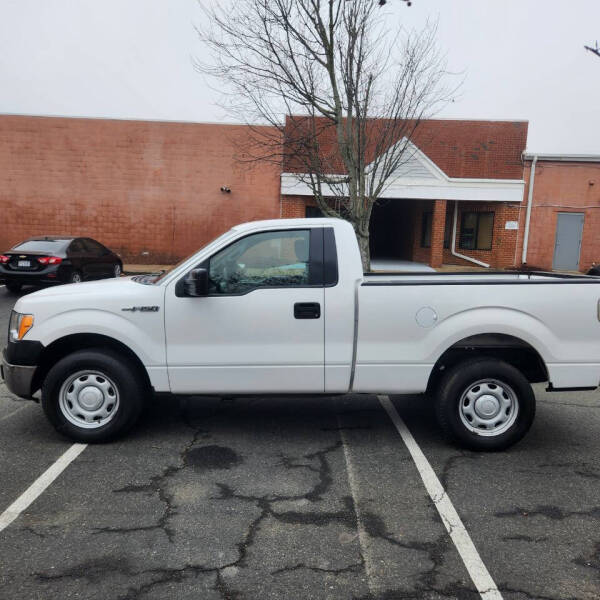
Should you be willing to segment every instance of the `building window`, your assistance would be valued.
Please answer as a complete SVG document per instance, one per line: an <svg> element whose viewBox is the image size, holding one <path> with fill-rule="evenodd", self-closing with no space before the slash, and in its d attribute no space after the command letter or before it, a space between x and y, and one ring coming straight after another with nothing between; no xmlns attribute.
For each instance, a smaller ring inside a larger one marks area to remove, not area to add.
<svg viewBox="0 0 600 600"><path fill-rule="evenodd" d="M492 250L494 212L463 212L461 216L460 248L470 250Z"/></svg>
<svg viewBox="0 0 600 600"><path fill-rule="evenodd" d="M429 211L422 213L422 218L421 241L421 247L426 248L431 248L432 221L433 213Z"/></svg>
<svg viewBox="0 0 600 600"><path fill-rule="evenodd" d="M321 210L321 209L316 206L306 206L305 209L305 217L308 218L320 218L324 216Z"/></svg>

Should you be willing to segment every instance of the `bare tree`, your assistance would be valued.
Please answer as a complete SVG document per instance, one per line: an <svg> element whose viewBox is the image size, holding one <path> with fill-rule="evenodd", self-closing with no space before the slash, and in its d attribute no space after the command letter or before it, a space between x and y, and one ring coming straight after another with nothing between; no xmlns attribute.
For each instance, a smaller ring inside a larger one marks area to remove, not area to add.
<svg viewBox="0 0 600 600"><path fill-rule="evenodd" d="M595 54L599 57L600 57L600 47L597 41L594 47L585 45L584 47L586 50Z"/></svg>
<svg viewBox="0 0 600 600"><path fill-rule="evenodd" d="M444 86L445 62L436 45L436 26L429 23L423 31L410 33L397 26L388 26L394 12L384 12L375 0L239 0L232 4L213 3L206 9L209 25L198 32L210 51L212 60L198 64L199 69L228 84L227 107L248 122L270 124L271 128L253 127L252 159L283 161L283 171L291 171L311 189L317 204L325 215L345 218L353 225L359 244L365 270L370 269L369 226L373 206L410 154L409 140L422 119L430 116L453 92Z"/></svg>

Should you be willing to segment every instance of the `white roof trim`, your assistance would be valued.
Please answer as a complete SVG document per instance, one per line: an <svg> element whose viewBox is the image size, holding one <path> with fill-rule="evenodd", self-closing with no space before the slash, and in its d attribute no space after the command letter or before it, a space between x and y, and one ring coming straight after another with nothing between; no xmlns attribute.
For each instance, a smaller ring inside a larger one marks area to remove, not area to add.
<svg viewBox="0 0 600 600"><path fill-rule="evenodd" d="M380 198L475 201L522 203L525 184L523 180L450 179L444 184L437 182L433 184L429 181L412 180L408 183L397 180L384 191ZM281 178L281 195L313 196L312 191L309 185L298 179L297 175L292 173L282 173ZM324 195L335 195L333 191L328 191L327 186L324 186Z"/></svg>
<svg viewBox="0 0 600 600"><path fill-rule="evenodd" d="M454 178L449 177L415 145L404 137L398 144L407 143L407 147L410 153L410 159L404 164L408 165L411 161L422 168L422 175L418 177L401 175L392 180L381 196L383 198L476 201L521 203L523 199L525 180L498 179ZM312 191L309 185L303 182L301 177L293 173L282 173L281 178L281 194L290 195L313 196ZM328 196L328 186L324 186L324 193ZM335 195L330 189L329 194Z"/></svg>
<svg viewBox="0 0 600 600"><path fill-rule="evenodd" d="M564 162L600 162L600 155L596 154L555 154L533 153L523 153L523 160L532 160L535 158L539 161Z"/></svg>

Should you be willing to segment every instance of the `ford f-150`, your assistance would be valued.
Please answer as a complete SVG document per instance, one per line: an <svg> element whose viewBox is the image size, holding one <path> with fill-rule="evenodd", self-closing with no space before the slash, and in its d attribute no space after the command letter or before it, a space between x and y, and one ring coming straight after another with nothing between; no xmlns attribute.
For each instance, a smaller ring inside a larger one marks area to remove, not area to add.
<svg viewBox="0 0 600 600"><path fill-rule="evenodd" d="M387 393L392 394L423 393L434 402L439 423L448 436L465 446L480 449L502 449L521 439L533 422L536 400L530 383L546 381L550 390L595 389L600 383L600 278L552 273L495 272L481 273L364 273L352 225L337 219L297 219L252 222L235 227L166 273L60 286L21 297L14 306L2 367L7 386L16 395L30 399L40 389L42 408L56 429L75 440L90 442L109 439L131 428L152 391L196 395L302 394Z"/></svg>

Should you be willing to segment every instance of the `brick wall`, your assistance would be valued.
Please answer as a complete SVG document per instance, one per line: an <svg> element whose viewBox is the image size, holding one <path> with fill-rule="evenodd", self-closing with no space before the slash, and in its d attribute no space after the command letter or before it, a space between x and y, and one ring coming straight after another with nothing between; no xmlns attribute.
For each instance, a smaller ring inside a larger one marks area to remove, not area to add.
<svg viewBox="0 0 600 600"><path fill-rule="evenodd" d="M523 171L522 154L526 147L528 122L520 121L495 121L444 119L424 119L412 132L414 123L407 125L406 132L411 131L411 141L450 177L465 178L490 178L521 179ZM315 129L319 132L319 144L321 159L330 173L344 173L345 169L338 150L336 127L318 116ZM285 153L284 172L305 172L303 161L296 159L293 142L315 125L311 118L296 115L286 117L287 139L290 144ZM386 126L386 120L372 119L365 124L368 142L365 150L367 163L371 162L381 140L381 128Z"/></svg>
<svg viewBox="0 0 600 600"><path fill-rule="evenodd" d="M51 234L79 235L93 237L120 253L127 262L170 263L194 251L235 224L246 221L280 217L280 166L263 163L245 164L240 161L248 134L246 126L234 125L11 116L0 116L0 249L5 249L32 235ZM224 184L232 189L228 195L219 190Z"/></svg>
<svg viewBox="0 0 600 600"><path fill-rule="evenodd" d="M528 265L546 269L552 269L558 212L573 212L584 213L584 223L580 259L580 271L585 271L595 262L600 262L600 163L552 162L542 161L537 163L535 177L527 260ZM525 179L529 182L531 165L528 161L525 171ZM521 256L523 239L520 235L519 260ZM525 208L522 212L523 230L525 222ZM527 198L528 184L524 196Z"/></svg>
<svg viewBox="0 0 600 600"><path fill-rule="evenodd" d="M314 199L301 196L281 196L281 218L304 218L306 214L305 210L307 206L315 206Z"/></svg>

